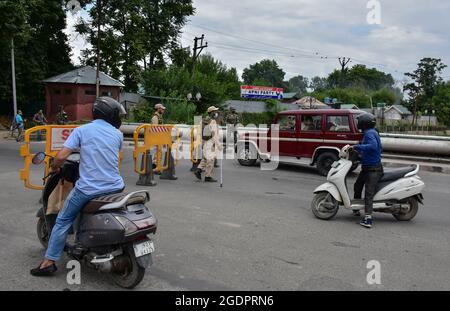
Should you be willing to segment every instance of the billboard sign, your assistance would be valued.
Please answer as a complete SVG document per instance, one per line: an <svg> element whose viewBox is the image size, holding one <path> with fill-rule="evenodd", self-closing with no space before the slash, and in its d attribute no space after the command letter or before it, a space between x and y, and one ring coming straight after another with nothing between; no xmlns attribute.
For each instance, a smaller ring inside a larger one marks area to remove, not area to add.
<svg viewBox="0 0 450 311"><path fill-rule="evenodd" d="M280 100L283 99L283 88L269 87L253 86L243 85L245 86L241 86L241 98L258 99L276 99Z"/></svg>

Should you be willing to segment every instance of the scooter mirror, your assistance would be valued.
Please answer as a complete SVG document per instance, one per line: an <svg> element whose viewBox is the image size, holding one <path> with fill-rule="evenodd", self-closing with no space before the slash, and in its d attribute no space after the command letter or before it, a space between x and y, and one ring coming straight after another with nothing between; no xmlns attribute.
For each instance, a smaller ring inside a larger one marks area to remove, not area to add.
<svg viewBox="0 0 450 311"><path fill-rule="evenodd" d="M34 165L38 165L42 163L45 159L46 155L44 152L40 152L36 154L35 155L32 160L32 162Z"/></svg>

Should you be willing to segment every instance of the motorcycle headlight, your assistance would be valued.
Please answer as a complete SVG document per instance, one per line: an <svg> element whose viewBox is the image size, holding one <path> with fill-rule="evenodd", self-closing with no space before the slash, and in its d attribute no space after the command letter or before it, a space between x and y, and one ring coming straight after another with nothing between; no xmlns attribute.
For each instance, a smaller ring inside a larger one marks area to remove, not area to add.
<svg viewBox="0 0 450 311"><path fill-rule="evenodd" d="M125 230L125 235L129 235L134 233L139 230L138 229L136 225L128 219L124 217L120 216L115 216L115 217L124 228Z"/></svg>

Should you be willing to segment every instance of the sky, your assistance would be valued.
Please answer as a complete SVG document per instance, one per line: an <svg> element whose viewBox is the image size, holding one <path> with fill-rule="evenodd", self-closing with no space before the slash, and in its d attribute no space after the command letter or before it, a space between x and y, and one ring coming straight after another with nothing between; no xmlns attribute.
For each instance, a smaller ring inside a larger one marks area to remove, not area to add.
<svg viewBox="0 0 450 311"><path fill-rule="evenodd" d="M205 35L208 46L203 53L210 53L229 67L235 67L241 76L244 68L263 59L274 59L286 73L286 79L300 74L307 77L326 76L333 70L340 67L338 57L348 57L352 59L350 65L361 63L392 74L399 84L405 83L404 73L416 70L418 61L424 57L441 58L444 63L450 66L450 19L448 15L450 8L450 0L377 0L228 0L224 1L208 0L194 0L195 15L191 16L180 37L181 44L185 47L193 47L193 40L195 36ZM81 13L73 17L69 12L67 32L70 36L74 63L79 64L80 49L87 43L73 32L72 26ZM443 74L446 80L450 79L450 70L448 67Z"/></svg>

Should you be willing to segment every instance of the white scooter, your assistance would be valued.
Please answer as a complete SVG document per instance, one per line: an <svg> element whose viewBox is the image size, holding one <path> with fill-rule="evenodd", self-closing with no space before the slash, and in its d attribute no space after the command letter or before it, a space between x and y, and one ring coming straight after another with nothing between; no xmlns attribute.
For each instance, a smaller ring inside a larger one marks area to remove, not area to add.
<svg viewBox="0 0 450 311"><path fill-rule="evenodd" d="M374 201L374 212L389 213L393 215L398 221L408 221L412 219L416 216L418 209L418 203L423 204L423 197L422 192L426 185L417 174L419 171L419 165L412 165L407 167L392 169L385 169L384 173L378 184ZM350 159L350 146L346 145L340 152L340 160L333 163L327 178L328 182L318 187L314 192L314 197L311 206L313 214L318 218L324 220L328 220L334 217L337 213L340 206L344 206L347 210L363 210L365 207L364 200L351 200L348 192L346 179L352 167L353 163Z"/></svg>

